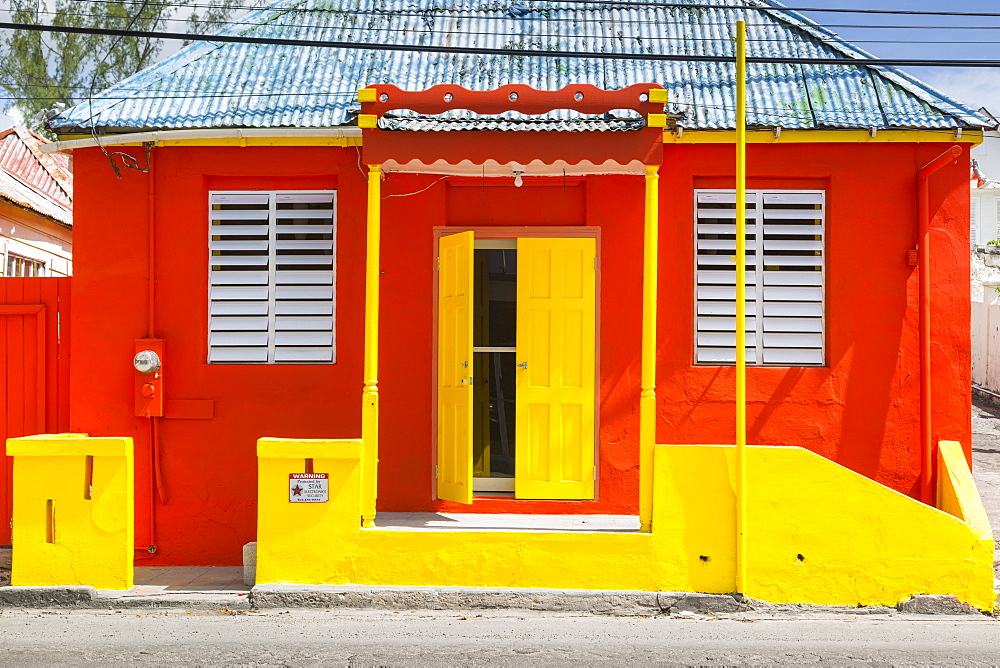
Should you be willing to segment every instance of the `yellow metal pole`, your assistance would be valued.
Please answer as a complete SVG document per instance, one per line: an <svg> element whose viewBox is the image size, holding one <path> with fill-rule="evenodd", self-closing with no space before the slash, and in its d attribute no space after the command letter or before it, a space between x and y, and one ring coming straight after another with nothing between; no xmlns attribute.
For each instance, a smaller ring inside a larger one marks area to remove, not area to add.
<svg viewBox="0 0 1000 668"><path fill-rule="evenodd" d="M367 229L366 252L364 370L364 381L362 415L362 440L363 444L361 496L361 522L366 528L374 525L377 490L378 436L379 400L378 389L378 350L380 251L380 239L381 165L369 165L367 199Z"/></svg>
<svg viewBox="0 0 1000 668"><path fill-rule="evenodd" d="M658 165L646 165L643 272L642 340L641 347L640 439L640 522L643 531L651 531L653 501L652 492L656 418L655 378L656 370L657 293L658 253Z"/></svg>
<svg viewBox="0 0 1000 668"><path fill-rule="evenodd" d="M736 362L736 535L737 592L746 595L746 524L747 520L746 499L746 354L745 346L746 330L746 21L738 21L736 34L737 58L736 70L737 93L736 126L737 137L736 148L736 292L735 296L736 310L735 340Z"/></svg>

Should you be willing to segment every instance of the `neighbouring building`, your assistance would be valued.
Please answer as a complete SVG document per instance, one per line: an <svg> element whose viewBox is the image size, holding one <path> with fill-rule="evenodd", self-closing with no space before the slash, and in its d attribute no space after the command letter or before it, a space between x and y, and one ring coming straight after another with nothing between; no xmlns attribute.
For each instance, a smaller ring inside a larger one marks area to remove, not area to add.
<svg viewBox="0 0 1000 668"><path fill-rule="evenodd" d="M16 126L0 133L0 277L69 276L72 272L72 229L73 191L69 156L61 154L44 154L38 149L49 142L21 126Z"/></svg>
<svg viewBox="0 0 1000 668"><path fill-rule="evenodd" d="M755 445L804 447L894 503L934 502L936 442L949 438L971 453L968 276L969 148L980 141L988 120L899 70L865 65L867 54L777 2L677 6L399 1L353 4L289 0L246 15L232 31L250 37L360 42L371 49L200 42L49 120L60 152L72 152L77 183L77 261L72 284L70 412L65 429L136 440L136 554L153 565L234 565L244 544L257 538L257 439L364 438L364 523L377 525L374 452L377 446L377 511L465 514L633 516L648 529L654 444L667 456L733 442L735 333L735 77L732 62L692 63L682 56L731 55L735 20L748 21L750 54L830 59L828 64L751 64L749 94L747 312L748 439ZM659 516L665 522L730 500L731 489L697 466ZM732 560L701 551L693 523L683 569L728 572ZM463 568L489 568L488 540L459 562L438 561L440 576L461 585ZM433 51L451 47L623 54L617 58ZM156 351L162 365L155 376L133 369L134 353ZM734 591L722 575L687 585L700 591ZM94 137L130 157L115 173ZM412 533L411 554L437 555L432 538ZM518 567L507 586L548 582ZM796 573L828 562L799 550ZM620 572L601 561L586 577ZM518 559L518 535L499 539ZM915 246L926 226L931 243Z"/></svg>

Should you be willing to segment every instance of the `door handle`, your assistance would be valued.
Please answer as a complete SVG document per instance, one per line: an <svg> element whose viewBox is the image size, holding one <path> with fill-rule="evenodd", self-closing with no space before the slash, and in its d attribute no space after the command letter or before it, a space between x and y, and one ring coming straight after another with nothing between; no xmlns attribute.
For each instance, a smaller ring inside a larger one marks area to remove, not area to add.
<svg viewBox="0 0 1000 668"><path fill-rule="evenodd" d="M516 364L516 367L520 369L527 370L528 368L528 363L526 362L522 362L524 363L520 363Z"/></svg>

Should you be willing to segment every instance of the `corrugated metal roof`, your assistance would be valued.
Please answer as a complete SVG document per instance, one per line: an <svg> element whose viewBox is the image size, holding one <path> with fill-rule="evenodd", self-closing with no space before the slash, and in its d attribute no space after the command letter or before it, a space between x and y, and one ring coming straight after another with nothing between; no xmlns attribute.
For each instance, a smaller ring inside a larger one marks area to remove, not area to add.
<svg viewBox="0 0 1000 668"><path fill-rule="evenodd" d="M70 209L46 196L4 169L0 167L0 198L21 207L35 212L53 219L68 226L72 224L72 213Z"/></svg>
<svg viewBox="0 0 1000 668"><path fill-rule="evenodd" d="M37 190L67 207L72 207L72 178L69 166L69 156L62 154L46 155L37 150L37 146L48 142L23 127L19 126L0 132L0 166Z"/></svg>
<svg viewBox="0 0 1000 668"><path fill-rule="evenodd" d="M375 43L587 51L624 54L614 59L472 55L398 51L198 42L53 119L50 126L63 132L81 128L134 129L220 127L327 127L350 123L357 112L356 89L375 83L392 83L409 90L421 90L439 83L451 83L482 91L513 82L551 90L582 82L613 90L640 82L658 82L670 91L669 112L684 115L679 122L690 129L726 129L734 127L735 67L731 64L629 60L627 53L733 55L733 23L742 19L748 21L749 56L829 57L831 65L749 65L748 121L751 125L791 128L941 128L988 125L979 115L897 69L840 64L869 55L773 0L758 0L761 9L742 10L731 6L748 0L718 0L716 8L655 7L622 0L621 5L592 5L520 0L284 0L248 15L227 32L249 36Z"/></svg>

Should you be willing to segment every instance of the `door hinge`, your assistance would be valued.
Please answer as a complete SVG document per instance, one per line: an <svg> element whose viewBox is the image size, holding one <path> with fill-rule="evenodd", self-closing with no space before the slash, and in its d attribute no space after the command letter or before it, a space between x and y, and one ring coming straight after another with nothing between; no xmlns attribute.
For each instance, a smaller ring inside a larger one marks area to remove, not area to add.
<svg viewBox="0 0 1000 668"><path fill-rule="evenodd" d="M598 267L598 259L596 256L594 259L594 270L597 271Z"/></svg>
<svg viewBox="0 0 1000 668"><path fill-rule="evenodd" d="M596 467L597 466L593 467L593 478L596 482L597 478L597 471Z"/></svg>
<svg viewBox="0 0 1000 668"><path fill-rule="evenodd" d="M435 475L435 479L437 479L439 474L439 466L437 465L435 465L435 472L434 470Z"/></svg>
<svg viewBox="0 0 1000 668"><path fill-rule="evenodd" d="M437 256L436 259L436 269L439 271L441 267L441 260L440 256Z"/></svg>

